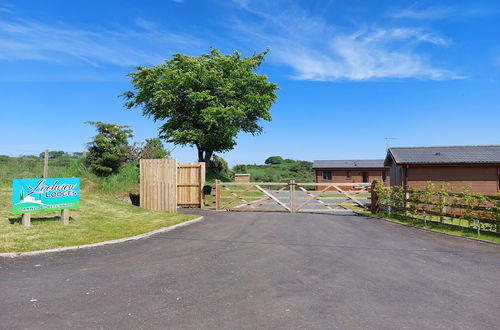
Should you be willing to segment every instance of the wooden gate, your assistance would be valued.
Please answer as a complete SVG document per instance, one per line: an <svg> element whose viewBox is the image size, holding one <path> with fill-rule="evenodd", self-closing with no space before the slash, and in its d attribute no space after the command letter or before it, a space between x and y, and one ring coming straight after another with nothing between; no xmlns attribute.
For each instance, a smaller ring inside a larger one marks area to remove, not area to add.
<svg viewBox="0 0 500 330"><path fill-rule="evenodd" d="M178 206L191 207L201 207L203 204L203 186L205 182L205 163L177 163L175 159L142 159L140 162L140 206L152 210L171 212L176 212Z"/></svg>
<svg viewBox="0 0 500 330"><path fill-rule="evenodd" d="M201 162L195 162L193 163L181 163L177 164L177 205L183 207L201 207L203 204L203 187L205 183L205 163Z"/></svg>
<svg viewBox="0 0 500 330"><path fill-rule="evenodd" d="M252 183L234 182L226 183L216 181L216 210L260 211L305 212L351 213L354 208L366 208L370 201L370 193L371 185L367 183L340 183L336 184L316 183L296 183L292 180L288 183Z"/></svg>

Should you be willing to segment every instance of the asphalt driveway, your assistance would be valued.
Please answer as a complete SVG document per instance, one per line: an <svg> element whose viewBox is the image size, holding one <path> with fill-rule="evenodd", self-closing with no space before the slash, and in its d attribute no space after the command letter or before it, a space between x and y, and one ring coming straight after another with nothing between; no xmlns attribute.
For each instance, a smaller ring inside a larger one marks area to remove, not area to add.
<svg viewBox="0 0 500 330"><path fill-rule="evenodd" d="M0 329L59 329L78 328L99 329L414 329L495 329L500 325L500 246L440 235L361 216L341 216L309 214L224 212L206 212L204 221L146 239L98 248L11 259L0 259Z"/></svg>

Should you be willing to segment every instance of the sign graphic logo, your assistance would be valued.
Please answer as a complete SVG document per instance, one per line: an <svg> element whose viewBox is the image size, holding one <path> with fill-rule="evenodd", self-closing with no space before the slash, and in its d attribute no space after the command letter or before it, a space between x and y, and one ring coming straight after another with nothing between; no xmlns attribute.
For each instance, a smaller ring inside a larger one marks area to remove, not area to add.
<svg viewBox="0 0 500 330"><path fill-rule="evenodd" d="M57 210L75 208L79 207L80 199L80 178L45 178L43 179L13 179L12 211L14 214L27 213L31 213Z"/></svg>

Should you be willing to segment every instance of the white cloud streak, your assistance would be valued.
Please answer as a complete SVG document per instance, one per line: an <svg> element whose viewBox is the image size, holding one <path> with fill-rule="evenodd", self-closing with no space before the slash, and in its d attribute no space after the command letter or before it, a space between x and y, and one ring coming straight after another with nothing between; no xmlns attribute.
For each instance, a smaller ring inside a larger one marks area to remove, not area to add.
<svg viewBox="0 0 500 330"><path fill-rule="evenodd" d="M411 7L395 11L388 16L396 18L407 19L417 19L424 20L439 19L447 17L455 12L454 8L448 7L444 8L436 7L422 8L418 8L414 5Z"/></svg>
<svg viewBox="0 0 500 330"><path fill-rule="evenodd" d="M95 30L85 29L65 24L50 25L31 20L22 20L11 17L11 19L0 19L0 61L26 60L43 61L58 63L64 63L74 61L80 61L92 66L98 66L108 64L118 66L130 66L156 64L162 61L174 51L191 51L206 47L203 42L192 36L163 31L147 21L138 18L132 27L111 29L99 27Z"/></svg>
<svg viewBox="0 0 500 330"><path fill-rule="evenodd" d="M341 30L335 26L327 23L321 18L307 14L298 7L290 6L284 10L276 11L272 8L255 10L249 0L238 0L237 4L248 13L257 17L260 21L252 25L236 18L236 26L238 34L246 36L247 40L261 48L267 46L271 47L270 60L291 67L294 71L293 78L303 80L331 81L344 80L356 80L360 81L384 78L412 78L437 80L446 79L456 79L460 77L449 70L433 67L427 57L419 53L422 46L445 47L449 45L450 41L433 33L417 28L396 27L386 28L378 26L363 26L350 31Z"/></svg>

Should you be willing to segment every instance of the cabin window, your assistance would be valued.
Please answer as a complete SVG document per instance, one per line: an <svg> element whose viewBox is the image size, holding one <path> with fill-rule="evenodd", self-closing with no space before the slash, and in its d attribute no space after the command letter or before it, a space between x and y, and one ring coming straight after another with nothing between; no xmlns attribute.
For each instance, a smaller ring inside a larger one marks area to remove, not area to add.
<svg viewBox="0 0 500 330"><path fill-rule="evenodd" d="M351 178L352 176L352 171L348 170L350 171L347 171L347 178Z"/></svg>
<svg viewBox="0 0 500 330"><path fill-rule="evenodd" d="M382 180L385 184L387 177L386 171L382 171Z"/></svg>
<svg viewBox="0 0 500 330"><path fill-rule="evenodd" d="M326 180L332 180L332 171L323 171L323 179Z"/></svg>

